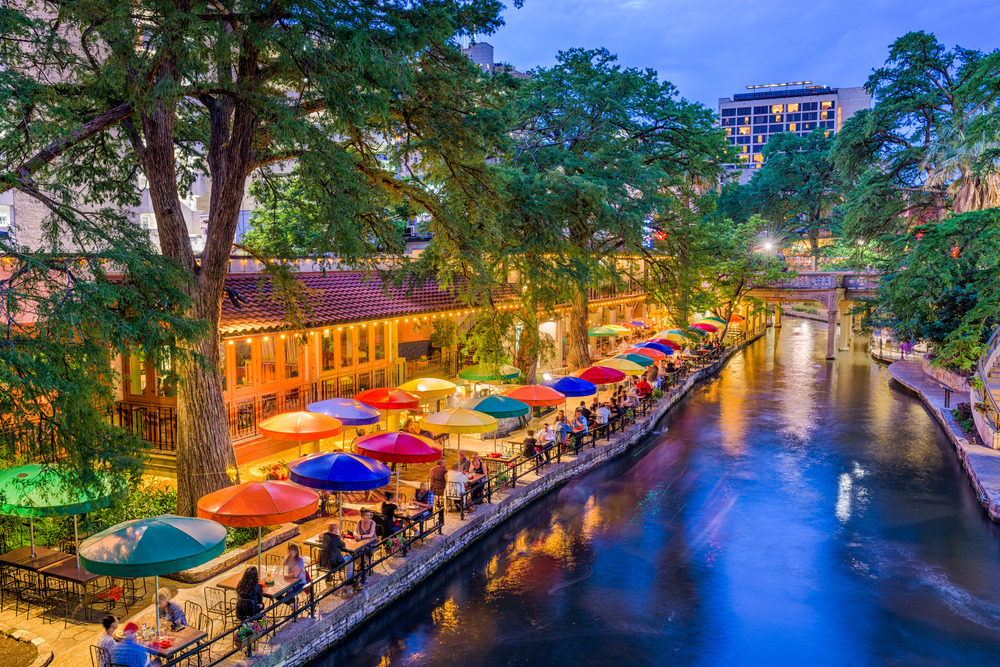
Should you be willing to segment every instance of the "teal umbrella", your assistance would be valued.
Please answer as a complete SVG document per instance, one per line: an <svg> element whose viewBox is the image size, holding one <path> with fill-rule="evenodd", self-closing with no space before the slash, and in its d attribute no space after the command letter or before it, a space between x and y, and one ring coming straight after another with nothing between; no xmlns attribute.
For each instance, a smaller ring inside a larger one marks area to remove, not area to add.
<svg viewBox="0 0 1000 667"><path fill-rule="evenodd" d="M493 381L502 381L517 378L520 374L519 368L504 364L496 368L491 367L485 364L479 364L464 368L458 372L459 377L467 380L484 382Z"/></svg>
<svg viewBox="0 0 1000 667"><path fill-rule="evenodd" d="M74 532L78 553L79 547L77 524L77 515L109 507L113 499L124 491L126 486L123 479L104 472L96 471L93 483L86 486L82 485L78 474L49 464L29 464L0 471L0 514L29 518L31 551L34 558L35 552L33 538L33 518L56 517L74 516ZM76 567L80 567L79 554Z"/></svg>
<svg viewBox="0 0 1000 667"><path fill-rule="evenodd" d="M158 590L158 576L184 570L204 563L222 554L225 549L227 531L225 527L215 521L167 514L155 517L122 522L85 540L79 550L79 557L87 571L97 575L137 577L155 576L154 590ZM156 618L156 634L160 636L159 613L157 609Z"/></svg>
<svg viewBox="0 0 1000 667"><path fill-rule="evenodd" d="M648 366L653 364L654 360L651 358L640 354L630 353L625 353L614 356L614 358L627 360L642 366Z"/></svg>
<svg viewBox="0 0 1000 667"><path fill-rule="evenodd" d="M528 415L531 409L529 405L521 401L500 395L492 395L484 397L475 398L465 402L460 406L465 409L479 411L496 419L516 417ZM496 451L497 429L494 433L494 451Z"/></svg>

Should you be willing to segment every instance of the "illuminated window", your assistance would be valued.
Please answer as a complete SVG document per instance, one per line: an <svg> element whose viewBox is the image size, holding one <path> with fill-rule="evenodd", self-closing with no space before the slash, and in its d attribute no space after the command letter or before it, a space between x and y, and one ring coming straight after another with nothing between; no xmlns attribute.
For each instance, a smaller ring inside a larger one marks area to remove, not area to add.
<svg viewBox="0 0 1000 667"><path fill-rule="evenodd" d="M277 380L277 365L275 341L273 337L267 337L261 340L261 379L262 383L269 383Z"/></svg>
<svg viewBox="0 0 1000 667"><path fill-rule="evenodd" d="M323 371L332 370L336 368L336 337L328 330L323 333L321 348L321 367Z"/></svg>
<svg viewBox="0 0 1000 667"><path fill-rule="evenodd" d="M763 158L762 154L755 154L753 157L753 161L758 164L763 163Z"/></svg>
<svg viewBox="0 0 1000 667"><path fill-rule="evenodd" d="M386 350L385 341L385 324L376 324L373 328L374 360L378 361L384 359Z"/></svg>
<svg viewBox="0 0 1000 667"><path fill-rule="evenodd" d="M748 125L747 127L740 127L739 130L739 134L742 135L747 135L751 134L751 129Z"/></svg>
<svg viewBox="0 0 1000 667"><path fill-rule="evenodd" d="M13 214L13 207L9 205L0 205L0 234L9 233L12 224Z"/></svg>
<svg viewBox="0 0 1000 667"><path fill-rule="evenodd" d="M155 366L156 395L159 397L173 397L176 393L176 386L173 375L173 368L172 359L169 348L163 348Z"/></svg>
<svg viewBox="0 0 1000 667"><path fill-rule="evenodd" d="M298 336L294 335L287 335L284 341L284 379L291 379L299 377L299 349L300 345Z"/></svg>
<svg viewBox="0 0 1000 667"><path fill-rule="evenodd" d="M743 153L747 153L748 151L748 146L744 145L743 147L742 145L742 151Z"/></svg>
<svg viewBox="0 0 1000 667"><path fill-rule="evenodd" d="M819 115L820 120L825 120L829 118L830 111L821 111Z"/></svg>
<svg viewBox="0 0 1000 667"><path fill-rule="evenodd" d="M751 120L749 116L747 116L743 118L743 124L750 124Z"/></svg>
<svg viewBox="0 0 1000 667"><path fill-rule="evenodd" d="M134 395L144 395L146 388L146 366L144 354L142 350L136 350L131 353L129 357L129 379L130 393Z"/></svg>
<svg viewBox="0 0 1000 667"><path fill-rule="evenodd" d="M154 230L157 228L155 214L153 213L141 213L140 216L140 227L146 230Z"/></svg>
<svg viewBox="0 0 1000 667"><path fill-rule="evenodd" d="M369 360L369 334L367 326L361 326L358 331L358 347L357 345L359 363L367 363Z"/></svg>
<svg viewBox="0 0 1000 667"><path fill-rule="evenodd" d="M824 131L824 137L829 137L830 135L830 131L828 130L826 131Z"/></svg>
<svg viewBox="0 0 1000 667"><path fill-rule="evenodd" d="M787 105L787 112L791 113L800 111L799 110L799 104L797 103L791 103Z"/></svg>
<svg viewBox="0 0 1000 667"><path fill-rule="evenodd" d="M780 104L776 104L778 105L772 105L771 108L771 113L774 114L782 113L784 110L784 106Z"/></svg>
<svg viewBox="0 0 1000 667"><path fill-rule="evenodd" d="M749 158L749 155L740 155L738 156L741 162L748 162Z"/></svg>
<svg viewBox="0 0 1000 667"><path fill-rule="evenodd" d="M351 330L346 329L341 332L340 342L341 341L340 349L341 367L354 366L353 341L353 335Z"/></svg>
<svg viewBox="0 0 1000 667"><path fill-rule="evenodd" d="M764 135L757 135L756 139L756 143L762 144L763 142L764 144Z"/></svg>
<svg viewBox="0 0 1000 667"><path fill-rule="evenodd" d="M735 131L735 128L727 128L727 136L733 136Z"/></svg>
<svg viewBox="0 0 1000 667"><path fill-rule="evenodd" d="M797 124L795 123L790 123L788 126L788 130L789 132L793 132L797 131Z"/></svg>
<svg viewBox="0 0 1000 667"><path fill-rule="evenodd" d="M820 108L821 110L825 110L832 109L834 104L833 101L824 101L820 102Z"/></svg>
<svg viewBox="0 0 1000 667"><path fill-rule="evenodd" d="M246 340L237 340L234 345L235 386L238 388L253 386L252 348L251 342Z"/></svg>

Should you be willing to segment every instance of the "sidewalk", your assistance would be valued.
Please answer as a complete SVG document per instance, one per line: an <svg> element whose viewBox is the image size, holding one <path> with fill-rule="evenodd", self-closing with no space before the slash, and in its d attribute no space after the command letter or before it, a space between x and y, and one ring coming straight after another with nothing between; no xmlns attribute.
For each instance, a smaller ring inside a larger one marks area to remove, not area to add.
<svg viewBox="0 0 1000 667"><path fill-rule="evenodd" d="M923 372L921 361L895 361L889 367L890 375L897 381L918 394L938 421L953 444L960 460L985 510L994 521L1000 521L1000 452L984 446L975 438L968 436L956 422L949 408L944 407L945 392L940 383ZM952 408L962 400L962 396L952 392L951 403Z"/></svg>

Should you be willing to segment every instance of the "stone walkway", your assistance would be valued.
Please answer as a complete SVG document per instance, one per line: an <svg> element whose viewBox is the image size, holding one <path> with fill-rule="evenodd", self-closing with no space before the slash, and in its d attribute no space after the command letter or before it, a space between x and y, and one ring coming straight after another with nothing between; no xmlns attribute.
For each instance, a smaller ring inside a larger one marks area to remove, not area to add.
<svg viewBox="0 0 1000 667"><path fill-rule="evenodd" d="M941 384L925 373L919 359L893 362L889 367L889 372L894 379L918 394L941 425L954 446L959 457L982 504L992 519L1000 522L1000 451L983 446L977 438L968 436L956 421L950 410L960 402L966 402L968 397L953 391L951 395L950 408L944 408L945 392Z"/></svg>

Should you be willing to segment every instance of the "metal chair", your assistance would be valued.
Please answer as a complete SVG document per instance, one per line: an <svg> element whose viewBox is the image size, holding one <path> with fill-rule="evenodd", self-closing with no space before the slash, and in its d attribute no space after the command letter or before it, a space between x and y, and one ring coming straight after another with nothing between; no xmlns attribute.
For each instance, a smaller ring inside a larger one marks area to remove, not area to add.
<svg viewBox="0 0 1000 667"><path fill-rule="evenodd" d="M95 645L91 645L90 650L91 659L92 663L92 667L104 667L110 663L110 655L107 649L102 648Z"/></svg>
<svg viewBox="0 0 1000 667"><path fill-rule="evenodd" d="M446 482L445 499L446 512L448 508L449 501L454 511L460 511L463 500L462 497L461 485L455 482Z"/></svg>
<svg viewBox="0 0 1000 667"><path fill-rule="evenodd" d="M200 616L204 615L204 608L199 604L190 600L186 600L184 603L184 609L185 617L191 622L197 623ZM197 629L203 629L202 627Z"/></svg>
<svg viewBox="0 0 1000 667"><path fill-rule="evenodd" d="M206 587L205 592L205 611L211 617L217 617L223 622L225 622L227 610L226 598L226 594L224 590L216 587Z"/></svg>

